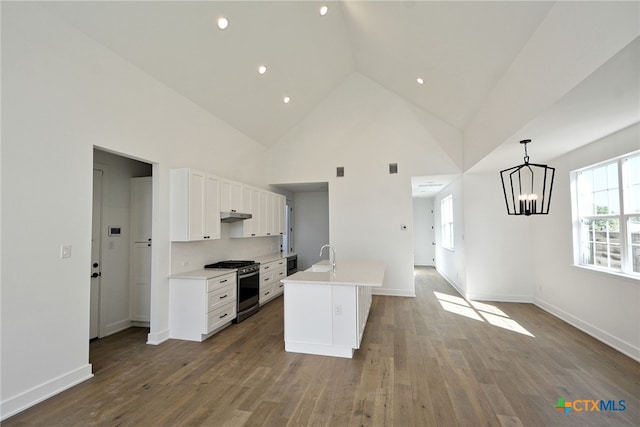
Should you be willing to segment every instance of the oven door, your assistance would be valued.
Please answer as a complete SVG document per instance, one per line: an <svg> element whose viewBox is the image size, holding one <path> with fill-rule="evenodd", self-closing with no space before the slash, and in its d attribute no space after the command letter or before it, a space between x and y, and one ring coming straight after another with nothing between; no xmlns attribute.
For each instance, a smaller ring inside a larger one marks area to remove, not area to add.
<svg viewBox="0 0 640 427"><path fill-rule="evenodd" d="M239 314L259 304L259 271L260 270L242 275L238 275L238 314Z"/></svg>

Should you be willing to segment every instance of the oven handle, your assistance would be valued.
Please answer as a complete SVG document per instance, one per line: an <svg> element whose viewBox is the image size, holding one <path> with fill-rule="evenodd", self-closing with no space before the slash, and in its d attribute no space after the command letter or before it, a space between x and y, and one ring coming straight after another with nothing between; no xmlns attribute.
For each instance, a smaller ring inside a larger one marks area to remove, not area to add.
<svg viewBox="0 0 640 427"><path fill-rule="evenodd" d="M246 274L240 275L238 275L238 279L242 279L254 276L259 275L259 271L254 271L256 272L251 272Z"/></svg>

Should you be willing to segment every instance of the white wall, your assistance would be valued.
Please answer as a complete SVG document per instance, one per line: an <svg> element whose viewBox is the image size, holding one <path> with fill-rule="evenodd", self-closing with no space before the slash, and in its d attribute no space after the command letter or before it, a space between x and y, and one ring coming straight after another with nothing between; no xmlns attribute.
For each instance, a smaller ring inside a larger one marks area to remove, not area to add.
<svg viewBox="0 0 640 427"><path fill-rule="evenodd" d="M532 217L510 216L507 213L499 172L487 174L464 174L464 218L466 261L466 295L469 299L480 300L526 302L532 302L533 270L531 230L531 223L544 224L549 218L545 216Z"/></svg>
<svg viewBox="0 0 640 427"><path fill-rule="evenodd" d="M94 150L94 165L98 168L105 166L105 173L103 177L103 204L101 238L101 264L100 321L101 325L100 336L107 335L130 326L130 263L131 235L130 231L131 213L131 177L151 176L151 165L98 150ZM107 236L107 226L121 226L121 236Z"/></svg>
<svg viewBox="0 0 640 427"><path fill-rule="evenodd" d="M464 214L465 214L463 182L463 177L461 175L440 191L434 198L434 221L436 241L436 269L450 284L456 288L461 295L466 296L466 281L465 230ZM441 200L451 194L453 205L454 235L454 250L447 249L442 246L441 217Z"/></svg>
<svg viewBox="0 0 640 427"><path fill-rule="evenodd" d="M414 252L414 265L425 266L435 266L435 235L433 198L413 198L413 230Z"/></svg>
<svg viewBox="0 0 640 427"><path fill-rule="evenodd" d="M637 124L549 162L557 170L549 217L544 221L536 221L532 226L532 239L534 251L534 303L634 358L640 361L640 283L636 280L593 271L573 265L572 219L569 175L571 171L640 149L640 125Z"/></svg>
<svg viewBox="0 0 640 427"><path fill-rule="evenodd" d="M385 262L386 268L383 288L373 291L381 294L415 296L413 278L413 250L411 176L419 176L458 173L461 162L461 135L448 125L422 112L362 75L355 73L333 92L307 117L282 138L270 151L270 181L280 183L311 182L329 182L330 238L339 259L369 259ZM388 163L398 162L399 174L388 174ZM345 177L336 178L337 166L345 166ZM460 153L453 160L448 153ZM402 230L401 225L407 225L407 230Z"/></svg>
<svg viewBox="0 0 640 427"><path fill-rule="evenodd" d="M329 243L330 239L329 226L329 193L326 191L318 191L314 192L299 192L294 194L294 201L295 209L293 218L294 238L294 245L295 251L298 255L298 270L303 270L318 262L322 259L327 259L329 251L326 248L322 257L319 256L319 251L322 245Z"/></svg>
<svg viewBox="0 0 640 427"><path fill-rule="evenodd" d="M259 186L266 185L265 148L127 63L107 49L46 14L36 3L2 2L2 256L1 371L1 416L5 417L91 376L89 360L89 282L93 147L97 146L154 164L153 235L150 342L159 342L168 337L168 277L171 265L169 235L169 168L189 166ZM72 245L72 258L60 259L59 253L61 244ZM245 167L241 169L227 159L242 156Z"/></svg>

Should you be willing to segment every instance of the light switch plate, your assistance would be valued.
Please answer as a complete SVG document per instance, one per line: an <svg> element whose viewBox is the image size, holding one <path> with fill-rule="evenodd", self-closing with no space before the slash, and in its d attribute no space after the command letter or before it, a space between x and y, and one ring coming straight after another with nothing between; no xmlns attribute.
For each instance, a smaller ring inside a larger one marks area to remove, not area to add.
<svg viewBox="0 0 640 427"><path fill-rule="evenodd" d="M60 250L60 257L63 258L70 258L71 256L71 245L61 245Z"/></svg>

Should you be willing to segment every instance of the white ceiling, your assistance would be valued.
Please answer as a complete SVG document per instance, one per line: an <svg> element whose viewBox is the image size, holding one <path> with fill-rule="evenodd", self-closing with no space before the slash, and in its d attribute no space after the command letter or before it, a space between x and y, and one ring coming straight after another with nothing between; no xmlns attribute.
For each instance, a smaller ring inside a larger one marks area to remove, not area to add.
<svg viewBox="0 0 640 427"><path fill-rule="evenodd" d="M223 1L154 2L49 2L44 5L62 19L147 73L265 146L270 146L307 115L352 72L361 73L409 102L458 128L461 132L485 105L489 96L499 84L532 37L538 36L555 2L525 1L468 2L446 1L368 1L326 2L330 8L326 16L320 16L319 9L323 2L307 1ZM597 138L574 131L596 128L601 133L615 131L613 127L638 121L638 45L637 40L618 61L600 69L550 108L531 120L522 130L522 138L539 139L541 143L530 145L532 158L539 160L559 155ZM495 170L522 160L516 133L511 145L498 140L494 154L481 160L473 170ZM217 29L216 21L219 16L227 17L231 25L224 31ZM258 75L257 68L262 63L269 68L264 75ZM281 101L285 95L292 99L287 105ZM424 80L423 86L416 83L417 76Z"/></svg>

